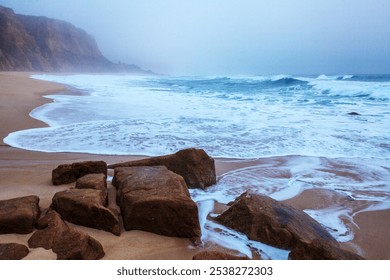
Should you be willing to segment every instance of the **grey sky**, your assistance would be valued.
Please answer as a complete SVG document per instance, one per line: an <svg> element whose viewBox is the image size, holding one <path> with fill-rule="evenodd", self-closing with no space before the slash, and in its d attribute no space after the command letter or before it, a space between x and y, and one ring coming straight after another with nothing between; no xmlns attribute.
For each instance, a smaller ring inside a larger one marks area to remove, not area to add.
<svg viewBox="0 0 390 280"><path fill-rule="evenodd" d="M143 68L165 73L178 74L214 75L233 74L344 74L367 73L390 73L390 0L236 0L65 0L0 0L0 4L14 9L17 13L46 16L69 21L82 28L95 37L103 54L111 60L137 64Z"/></svg>

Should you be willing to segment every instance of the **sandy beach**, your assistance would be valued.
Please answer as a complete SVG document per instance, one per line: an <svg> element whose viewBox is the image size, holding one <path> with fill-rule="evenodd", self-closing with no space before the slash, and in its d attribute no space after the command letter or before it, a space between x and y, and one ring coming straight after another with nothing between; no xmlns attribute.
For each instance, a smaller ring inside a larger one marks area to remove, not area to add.
<svg viewBox="0 0 390 280"><path fill-rule="evenodd" d="M104 160L109 164L141 158L137 156L107 156L87 154L67 153L49 153L35 152L12 148L2 141L11 132L24 129L46 126L46 124L28 116L31 110L51 100L41 97L51 93L66 91L65 87L58 84L35 80L29 78L30 73L0 72L0 136L1 140L0 151L0 200L29 195L38 195L40 199L40 206L43 210L49 207L53 195L57 192L72 187L73 185L52 186L51 181L51 171L60 164L88 160ZM195 248L190 240L161 236L150 233L138 231L122 231L120 238L107 232L75 225L71 226L86 232L102 243L106 254L104 259L190 259L201 248ZM354 217L355 226L354 230L355 236L354 240L342 244L343 248L359 254L368 259L390 259L390 210L357 213ZM342 198L317 189L305 191L286 202L300 209L314 208L313 204L343 202ZM248 166L266 163L268 159L261 159L254 161L216 159L217 176L229 171ZM56 259L55 254L50 251L42 249L32 249L26 259ZM15 242L25 244L31 235L4 234L0 236L0 243ZM110 185L111 193L114 191ZM358 205L353 205L358 209Z"/></svg>

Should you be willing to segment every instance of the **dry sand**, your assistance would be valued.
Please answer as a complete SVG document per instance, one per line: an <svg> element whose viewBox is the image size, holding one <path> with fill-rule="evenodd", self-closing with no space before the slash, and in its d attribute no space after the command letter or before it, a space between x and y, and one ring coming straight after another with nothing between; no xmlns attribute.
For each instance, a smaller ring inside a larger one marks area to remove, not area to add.
<svg viewBox="0 0 390 280"><path fill-rule="evenodd" d="M12 148L5 144L2 140L8 133L22 129L45 126L46 124L29 117L29 111L51 100L43 97L43 95L66 90L64 86L58 84L35 80L29 78L30 73L0 72L0 139L0 200L34 194L41 198L40 205L43 209L49 206L53 195L57 192L70 187L72 185L55 186L51 185L51 171L60 164L86 160L105 160L108 164L140 158L131 156L107 156L71 153L49 153L35 152ZM83 230L101 242L106 252L105 259L191 259L198 249L194 248L189 240L162 236L150 233L138 231L123 231L120 237L115 236L108 232L72 225L76 228ZM361 254L368 259L390 259L390 210L359 213L353 218L357 226L354 241L342 244L344 248ZM303 210L321 196L320 192L313 190L302 192L304 193L286 202ZM254 161L244 161L224 160L220 159L216 161L217 174L220 175L228 171L259 163ZM0 236L0 243L15 242L26 244L30 235L5 234ZM56 259L51 250L33 249L26 259ZM261 159L262 163L268 159Z"/></svg>

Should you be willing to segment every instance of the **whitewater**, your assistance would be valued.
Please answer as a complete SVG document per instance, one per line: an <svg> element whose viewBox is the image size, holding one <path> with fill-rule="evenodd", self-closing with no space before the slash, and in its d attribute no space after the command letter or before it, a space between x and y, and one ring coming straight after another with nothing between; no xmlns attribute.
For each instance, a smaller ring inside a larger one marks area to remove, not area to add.
<svg viewBox="0 0 390 280"><path fill-rule="evenodd" d="M31 116L47 123L48 127L13 132L5 138L4 142L14 147L42 152L75 152L116 155L139 155L152 156L169 154L188 147L202 148L210 155L224 161L253 162L247 166L227 172L219 176L218 183L206 190L190 190L192 198L198 203L203 245L211 242L249 256L255 251L260 252L263 258L287 259L288 251L278 249L250 240L245 236L213 222L215 203L227 204L246 190L250 189L278 200L287 200L295 197L307 190L321 189L322 200L330 202L304 211L321 223L340 242L353 241L354 233L358 228L353 219L356 214L366 211L390 209L390 75L295 76L279 75L275 76L193 77L111 75L53 75L39 74L32 78L60 83L69 87L69 91L47 96L54 101L33 110Z"/></svg>
<svg viewBox="0 0 390 280"><path fill-rule="evenodd" d="M47 123L50 127L15 132L4 140L12 146L31 150L51 152L82 152L98 154L130 155L145 155L150 156L170 153L189 147L201 147L214 157L242 158L253 158L291 154L334 157L363 157L389 159L389 142L390 112L389 108L390 78L385 81L367 81L367 77L357 81L353 76L334 77L300 78L287 76L255 77L150 77L118 75L74 75L68 76L46 75L33 75L34 78L66 84L82 93L78 95L55 94L47 97L55 100L31 112L31 116Z"/></svg>

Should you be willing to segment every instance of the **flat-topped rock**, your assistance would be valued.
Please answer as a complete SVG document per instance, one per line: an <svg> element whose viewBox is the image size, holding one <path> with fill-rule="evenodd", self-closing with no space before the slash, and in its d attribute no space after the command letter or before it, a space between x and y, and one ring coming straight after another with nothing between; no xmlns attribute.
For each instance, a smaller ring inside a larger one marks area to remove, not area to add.
<svg viewBox="0 0 390 280"><path fill-rule="evenodd" d="M174 154L156 157L153 157L141 160L119 163L107 166L109 168L114 169L118 167L152 166L166 166L169 170L182 176L189 188L199 188L203 189L216 183L216 175L214 159L208 156L204 150L191 148L189 149L182 150Z"/></svg>
<svg viewBox="0 0 390 280"><path fill-rule="evenodd" d="M22 259L28 255L29 251L29 250L25 245L14 243L2 243L4 244L0 244L0 260L18 260Z"/></svg>
<svg viewBox="0 0 390 280"><path fill-rule="evenodd" d="M61 217L56 211L50 210L46 215L39 220L37 226L38 230L31 236L28 242L30 248L35 248L42 247L46 249L52 249L57 255L57 259L62 260L94 260L101 259L105 254L102 245L96 240L85 233L71 228L63 221Z"/></svg>
<svg viewBox="0 0 390 280"><path fill-rule="evenodd" d="M316 221L304 212L295 208L266 196L247 191L238 197L232 204L230 208L216 218L217 221L235 230L245 233L249 239L259 241L279 248L290 249L296 247L298 243L304 242L309 243L316 239L323 240L336 247L339 247L338 242Z"/></svg>
<svg viewBox="0 0 390 280"><path fill-rule="evenodd" d="M85 161L83 162L78 162L70 164L64 164L60 165L52 171L52 181L53 185L58 185L72 183L78 179L88 174L102 173L107 177L107 166L106 162L102 161Z"/></svg>
<svg viewBox="0 0 390 280"><path fill-rule="evenodd" d="M32 232L35 224L39 217L40 213L39 202L40 200L38 196L31 195L31 196L22 197L5 200L0 201L0 234L16 233L21 234L27 234Z"/></svg>
<svg viewBox="0 0 390 280"><path fill-rule="evenodd" d="M359 255L349 251L345 250L333 245L333 244L322 240L316 239L309 243L305 243L301 242L289 253L289 259L296 260L363 260L364 258Z"/></svg>
<svg viewBox="0 0 390 280"><path fill-rule="evenodd" d="M114 186L118 189L117 194L117 201L120 207L124 225L126 230L141 230L163 235L170 236L193 238L198 238L200 235L200 228L198 216L198 209L196 204L191 198L187 187L183 178L179 175L169 170L164 166L155 166L153 167L141 166L139 167L124 167L116 168L113 180Z"/></svg>
<svg viewBox="0 0 390 280"><path fill-rule="evenodd" d="M118 215L110 209L106 207L107 203L107 190L81 189L70 189L55 194L52 200L51 208L59 213L62 217L64 219L72 223L88 227L104 230L112 233L116 235L120 235L120 225Z"/></svg>

